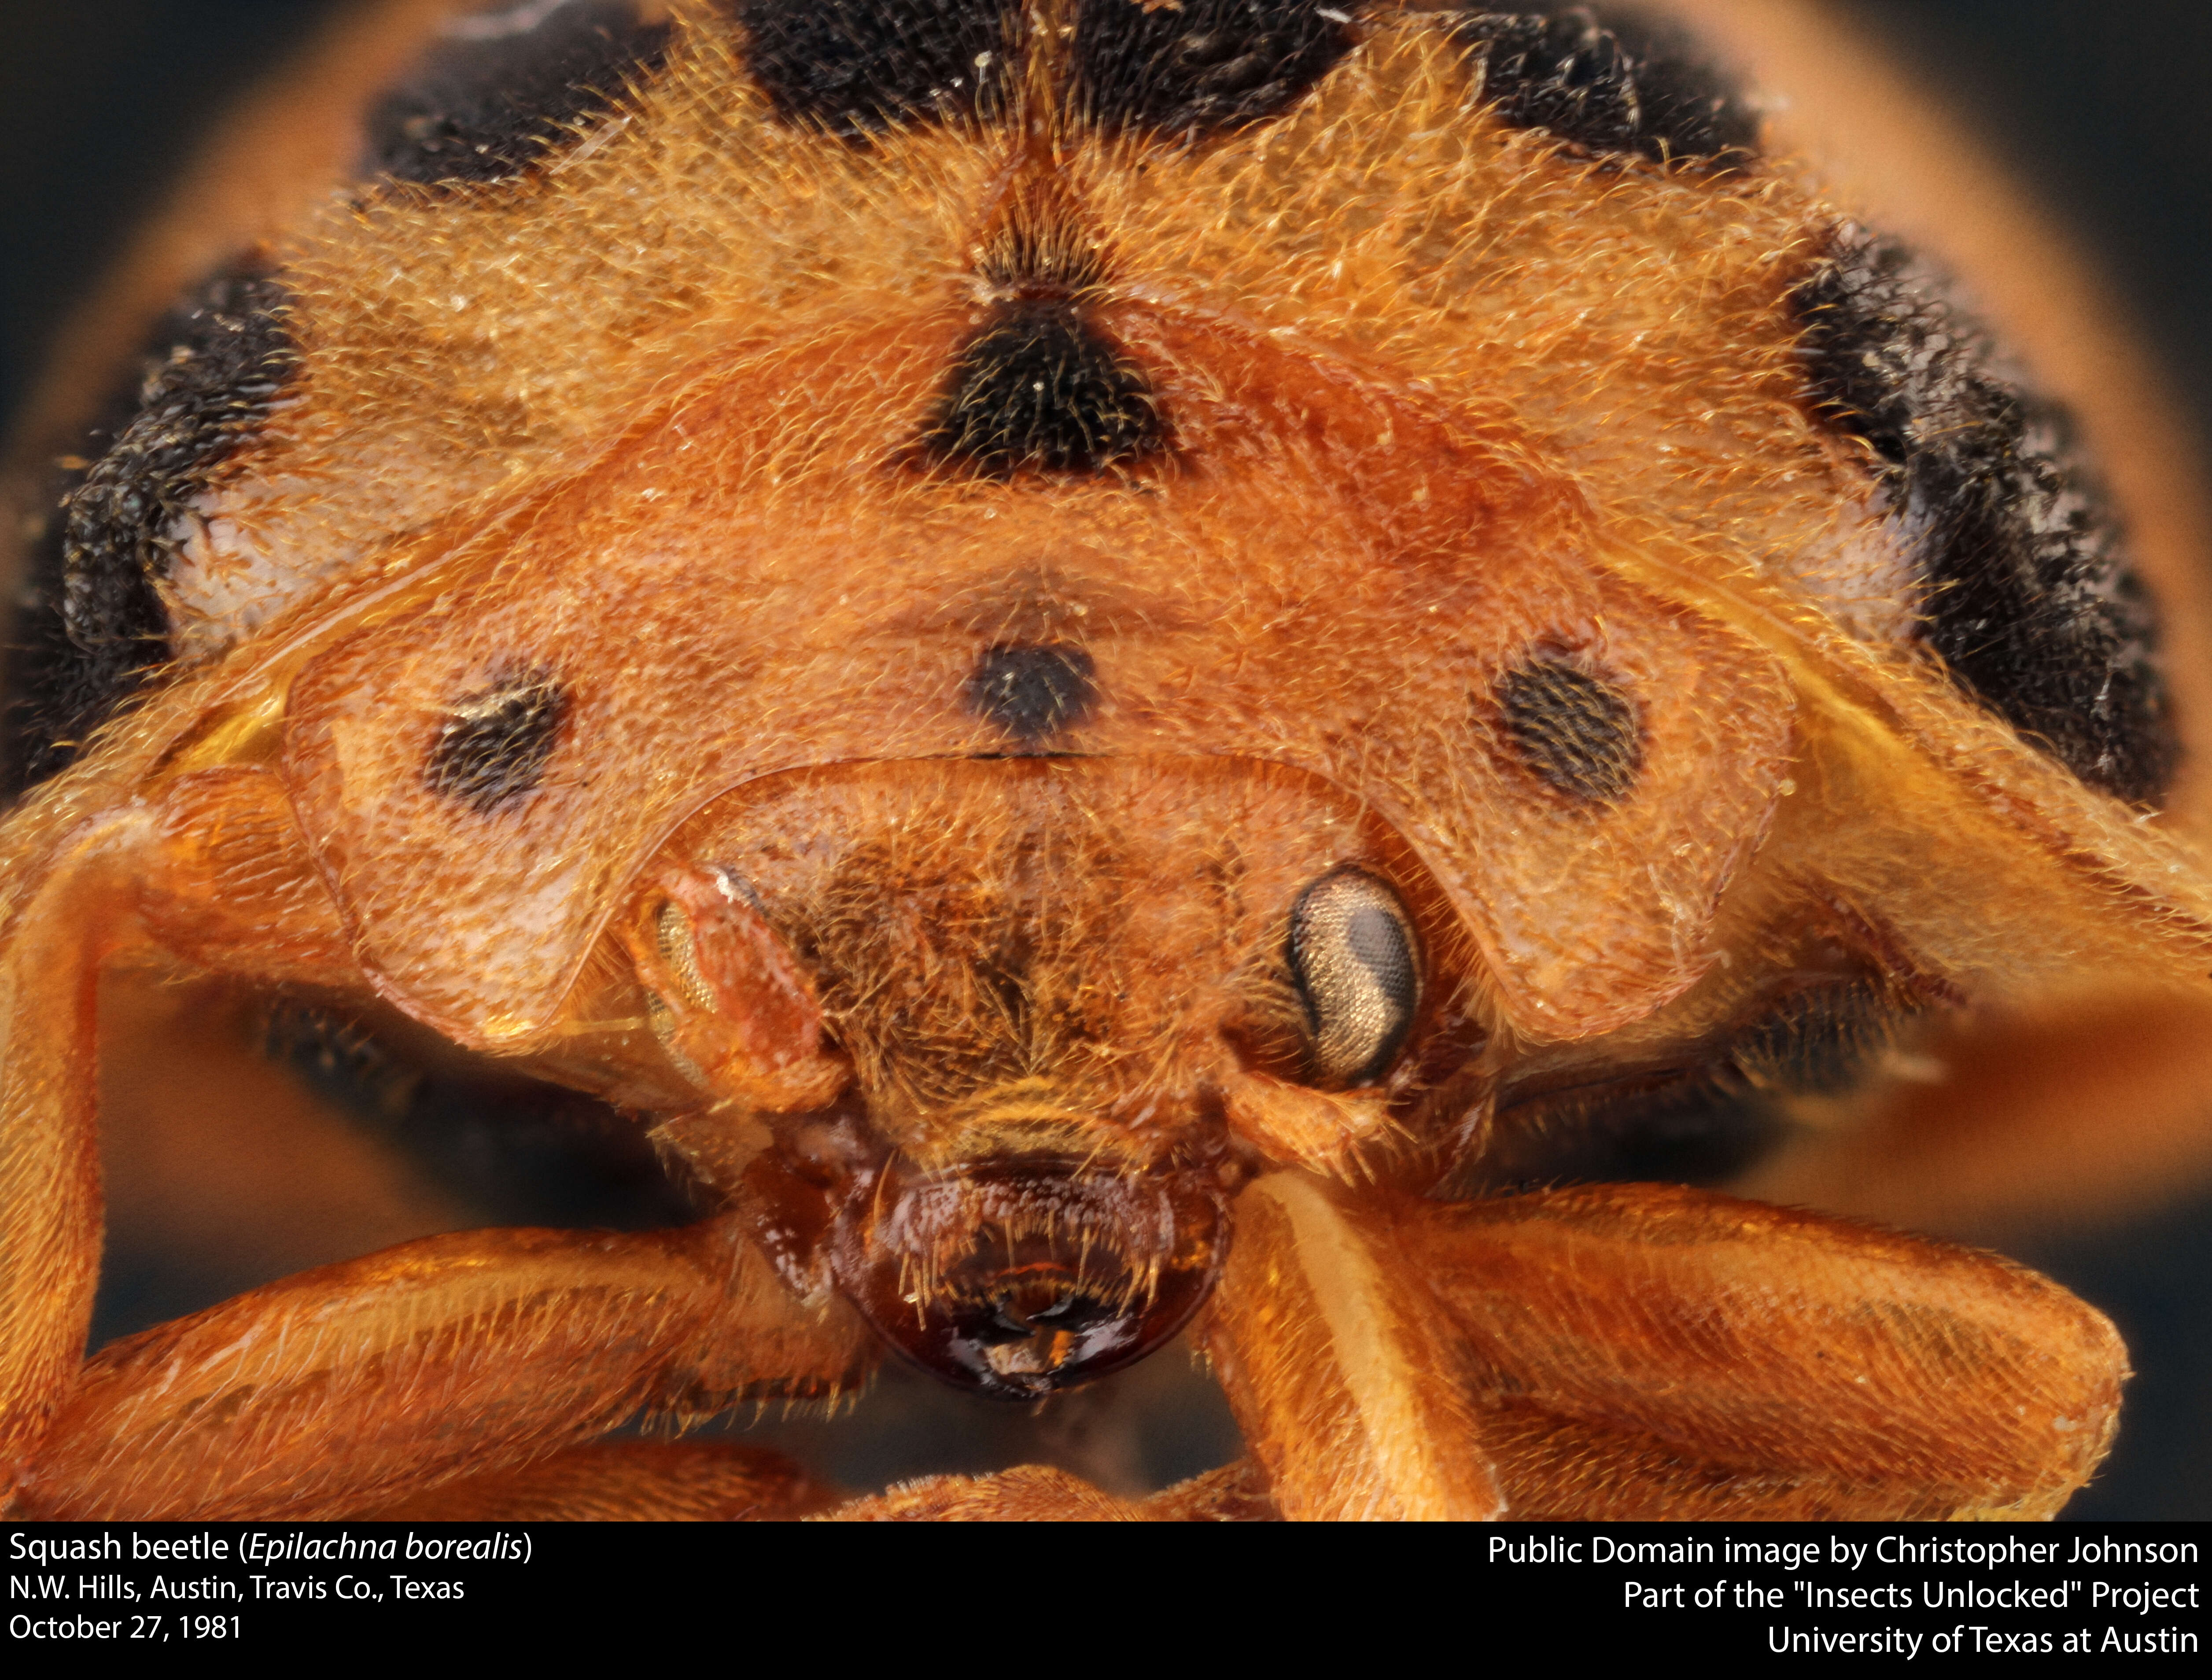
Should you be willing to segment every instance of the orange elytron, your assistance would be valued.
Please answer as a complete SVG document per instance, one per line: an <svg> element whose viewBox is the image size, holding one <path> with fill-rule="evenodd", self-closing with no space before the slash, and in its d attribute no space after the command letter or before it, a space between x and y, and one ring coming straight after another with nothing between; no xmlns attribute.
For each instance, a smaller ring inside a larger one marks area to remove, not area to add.
<svg viewBox="0 0 2212 1680"><path fill-rule="evenodd" d="M1833 209L1692 45L1632 20L1292 0L702 0L493 8L460 16L368 110L356 179L226 270L54 510L16 728L22 795L1 836L0 1441L17 1512L57 1517L803 1513L836 1495L756 1448L601 1438L635 1417L687 1425L762 1398L835 1398L890 1356L978 1393L1033 1402L1192 1338L1228 1397L1248 1457L1145 1501L1039 1466L863 1497L844 1514L1489 1518L2047 1516L2093 1471L2114 1428L2125 1356L2096 1312L1998 1258L1712 1191L1810 1114L1909 1108L1926 1047L1990 1004L2114 980L2201 1011L2212 901L2197 855L2160 822L2189 711L2163 684L2148 609L2061 436L1917 258ZM265 1000L332 1062L356 1034L463 1052L615 1110L684 1176L696 1216L664 1229L462 1231L291 1277L82 1356L101 1244L95 1127L119 990L213 984Z"/></svg>

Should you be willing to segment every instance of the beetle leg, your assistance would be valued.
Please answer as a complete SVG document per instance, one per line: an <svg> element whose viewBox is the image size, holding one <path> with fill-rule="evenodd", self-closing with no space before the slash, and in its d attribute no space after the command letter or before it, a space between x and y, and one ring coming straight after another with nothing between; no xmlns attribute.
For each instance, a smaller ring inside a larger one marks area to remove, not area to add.
<svg viewBox="0 0 2212 1680"><path fill-rule="evenodd" d="M1030 1465L987 1476L941 1475L911 1480L882 1494L851 1501L824 1514L824 1519L836 1521L1141 1521L1138 1504L1109 1494L1067 1471L1053 1466Z"/></svg>
<svg viewBox="0 0 2212 1680"><path fill-rule="evenodd" d="M853 1500L823 1514L823 1519L840 1521L1221 1521L1273 1519L1278 1513L1268 1500L1264 1478L1250 1460L1241 1460L1139 1500L1119 1499L1063 1470L1036 1464L982 1477L945 1475L919 1478L878 1495Z"/></svg>
<svg viewBox="0 0 2212 1680"><path fill-rule="evenodd" d="M2049 997L1984 1005L1916 1046L1909 1074L1870 1094L1849 1125L1806 1128L1804 1138L1729 1188L1755 1199L1813 1208L1997 1245L2023 1229L2116 1219L2202 1189L2212 1170L2212 994L2194 990L2087 986Z"/></svg>
<svg viewBox="0 0 2212 1680"><path fill-rule="evenodd" d="M131 937L132 860L147 832L143 816L131 811L56 834L48 846L27 848L14 879L0 885L9 900L0 927L0 1486L34 1450L64 1399L88 1331L101 1242L102 1211L96 1143L97 989L101 963Z"/></svg>
<svg viewBox="0 0 2212 1680"><path fill-rule="evenodd" d="M1288 1172L1261 1177L1244 1191L1235 1207L1235 1240L1202 1334L1208 1354L1280 1513L1290 1519L1480 1519L1498 1515L1502 1501L1472 1414L1462 1402L1449 1339L1420 1285L1401 1271L1387 1236L1347 1210L1343 1194L1315 1177Z"/></svg>
<svg viewBox="0 0 2212 1680"><path fill-rule="evenodd" d="M623 1440L586 1444L519 1467L459 1478L368 1514L373 1520L499 1522L560 1521L771 1520L806 1515L829 1504L836 1494L776 1452L723 1441Z"/></svg>
<svg viewBox="0 0 2212 1680"><path fill-rule="evenodd" d="M1823 1520L2049 1516L2087 1478L2110 1442L2125 1356L2110 1322L2054 1284L1994 1256L1866 1227L1666 1185L1587 1186L1455 1206L1399 1203L1391 1219L1401 1265L1428 1284L1461 1343L1463 1377L1515 1518L1541 1520L1765 1518Z"/></svg>
<svg viewBox="0 0 2212 1680"><path fill-rule="evenodd" d="M1164 1489L1141 1501L1139 1508L1148 1519L1158 1521L1243 1521L1278 1520L1280 1513L1270 1498L1265 1475L1253 1460L1246 1459L1197 1476Z"/></svg>
<svg viewBox="0 0 2212 1680"><path fill-rule="evenodd" d="M215 972L255 980L295 982L343 991L361 989L362 979L327 890L307 853L281 779L272 772L252 767L224 767L179 776L161 799L158 852L147 866L140 907L151 937L172 955Z"/></svg>
<svg viewBox="0 0 2212 1680"><path fill-rule="evenodd" d="M601 1432L641 1408L683 1420L756 1396L833 1397L865 1371L872 1342L850 1311L835 1304L817 1314L799 1302L726 1220L676 1230L635 1235L498 1229L434 1238L289 1278L112 1345L95 1357L15 1495L23 1513L50 1518L321 1518L373 1509L457 1476L535 1458Z"/></svg>

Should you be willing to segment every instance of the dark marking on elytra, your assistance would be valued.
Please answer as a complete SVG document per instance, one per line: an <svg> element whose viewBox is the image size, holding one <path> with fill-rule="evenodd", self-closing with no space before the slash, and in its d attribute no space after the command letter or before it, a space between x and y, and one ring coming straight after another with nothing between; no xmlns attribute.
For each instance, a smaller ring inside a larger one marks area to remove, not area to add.
<svg viewBox="0 0 2212 1680"><path fill-rule="evenodd" d="M641 21L636 0L569 0L543 14L538 6L512 3L459 16L405 76L383 95L367 117L361 174L424 185L482 183L513 179L526 173L552 152L580 137L581 126L610 109L628 85L660 69L672 31L669 21Z"/></svg>
<svg viewBox="0 0 2212 1680"><path fill-rule="evenodd" d="M821 129L844 140L862 141L892 125L915 121L988 121L1004 110L1012 64L1012 9L988 0L728 0L727 7L745 30L747 65L781 119Z"/></svg>
<svg viewBox="0 0 2212 1680"><path fill-rule="evenodd" d="M1073 105L1079 114L1102 128L1139 130L1170 138L1228 132L1278 115L1301 98L1357 43L1354 19L1362 0L1181 0L1180 5L1148 7L1126 0L1085 0L1075 18Z"/></svg>
<svg viewBox="0 0 2212 1680"><path fill-rule="evenodd" d="M1090 323L1076 302L1046 297L1001 304L959 351L939 416L921 441L923 457L931 463L1001 477L1024 471L1093 472L1155 454L1164 446L1165 431L1145 373Z"/></svg>
<svg viewBox="0 0 2212 1680"><path fill-rule="evenodd" d="M1739 165L1756 152L1759 116L1741 89L1677 27L1628 15L1615 16L1584 7L1533 9L1480 13L1459 26L1479 67L1481 100L1498 119L1514 127L1542 130L1580 151L1598 157L1638 156L1658 162L1686 159L1713 171Z"/></svg>
<svg viewBox="0 0 2212 1680"><path fill-rule="evenodd" d="M1000 644L985 650L964 685L963 700L972 713L990 722L1025 747L1035 748L1064 728L1079 725L1088 717L1096 701L1095 665L1091 653L1079 646L1059 644Z"/></svg>
<svg viewBox="0 0 2212 1680"><path fill-rule="evenodd" d="M538 787L571 704L569 692L545 667L536 667L503 676L453 703L441 727L425 767L425 782L432 792L465 804L481 815L489 815L517 804Z"/></svg>
<svg viewBox="0 0 2212 1680"><path fill-rule="evenodd" d="M88 434L62 487L33 551L19 606L8 670L5 782L15 791L66 767L92 730L113 714L167 660L169 625L158 585L171 571L180 527L224 462L258 430L293 373L298 356L283 320L287 295L276 281L256 270L222 275L155 328L134 395L119 398Z"/></svg>
<svg viewBox="0 0 2212 1680"><path fill-rule="evenodd" d="M1617 803L1631 791L1643 761L1641 724L1634 701L1617 686L1556 658L1536 658L1507 670L1492 690L1505 738L1527 767L1559 792L1590 803Z"/></svg>
<svg viewBox="0 0 2212 1680"><path fill-rule="evenodd" d="M1917 569L1924 618L1921 634L1962 686L2093 785L2131 801L2154 802L2168 785L2179 754L2156 655L2154 618L2093 475L2074 445L2068 415L1999 371L1987 331L1954 302L1948 282L1899 243L1844 227L1793 295L1811 402L1826 422L1861 443Z"/></svg>

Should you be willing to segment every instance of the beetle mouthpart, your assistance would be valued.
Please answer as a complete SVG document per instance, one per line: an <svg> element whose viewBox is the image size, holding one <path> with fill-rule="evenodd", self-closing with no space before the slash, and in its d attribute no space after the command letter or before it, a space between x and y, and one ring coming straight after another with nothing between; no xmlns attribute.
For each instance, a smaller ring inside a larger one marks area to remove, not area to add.
<svg viewBox="0 0 2212 1680"><path fill-rule="evenodd" d="M1015 1156L933 1173L895 1159L854 1217L839 1245L838 1283L890 1343L915 1363L951 1383L994 1398L1030 1401L1108 1374L1135 1361L1176 1334L1209 1294L1226 1251L1225 1208L1212 1174L1157 1168L1140 1176L1100 1174L1061 1157Z"/></svg>
<svg viewBox="0 0 2212 1680"><path fill-rule="evenodd" d="M750 890L727 870L664 868L624 936L647 994L649 1020L672 1063L696 1085L757 1112L800 1112L820 1107L832 1101L847 1081L847 1070L823 1045L821 1010L808 975L763 916Z"/></svg>

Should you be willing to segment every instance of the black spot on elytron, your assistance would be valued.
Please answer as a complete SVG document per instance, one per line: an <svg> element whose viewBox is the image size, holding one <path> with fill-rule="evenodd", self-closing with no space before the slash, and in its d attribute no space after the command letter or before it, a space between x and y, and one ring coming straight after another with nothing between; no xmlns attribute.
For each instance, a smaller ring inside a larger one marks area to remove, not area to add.
<svg viewBox="0 0 2212 1680"><path fill-rule="evenodd" d="M1357 43L1352 21L1363 0L1182 0L1179 6L1146 7L1136 0L1084 0L1075 21L1073 105L1081 115L1103 128L1139 130L1169 137L1227 132L1276 115L1298 100Z"/></svg>
<svg viewBox="0 0 2212 1680"><path fill-rule="evenodd" d="M570 0L550 9L521 0L452 20L443 37L368 113L361 173L423 185L492 182L520 177L558 147L579 138L580 126L609 109L630 82L649 76L661 67L671 31L669 22L641 22L635 0Z"/></svg>
<svg viewBox="0 0 2212 1680"><path fill-rule="evenodd" d="M1584 802L1617 803L1631 791L1643 761L1642 732L1637 707L1619 688L1561 659L1537 658L1506 671L1492 690L1505 738L1525 765L1555 790Z"/></svg>
<svg viewBox="0 0 2212 1680"><path fill-rule="evenodd" d="M568 691L544 667L500 676L482 690L457 701L441 727L426 766L424 780L433 792L464 804L487 816L518 803L537 788L551 756L570 704Z"/></svg>
<svg viewBox="0 0 2212 1680"><path fill-rule="evenodd" d="M921 440L925 459L995 477L1024 471L1093 472L1154 453L1164 445L1164 431L1144 373L1086 320L1075 303L1047 298L1002 304L959 351L939 416Z"/></svg>
<svg viewBox="0 0 2212 1680"><path fill-rule="evenodd" d="M1923 592L1923 637L1963 686L2093 785L2132 801L2154 802L2169 785L2179 752L2155 654L2154 619L2092 476L2073 446L2066 415L1997 373L1986 331L1953 303L1947 283L1898 244L1844 228L1793 297L1812 400L1829 423L1867 444L1890 508L1911 543Z"/></svg>
<svg viewBox="0 0 2212 1680"><path fill-rule="evenodd" d="M181 525L225 459L256 432L291 375L297 357L283 318L285 294L276 281L255 272L223 275L156 327L136 393L120 397L87 436L81 460L71 464L33 555L17 611L8 672L4 779L13 791L64 768L90 731L112 714L168 658L168 625L157 584L169 572Z"/></svg>
<svg viewBox="0 0 2212 1680"><path fill-rule="evenodd" d="M1482 100L1499 120L1518 128L1545 130L1558 139L1595 156L1638 156L1655 161L1693 160L1712 169L1739 164L1757 150L1759 115L1731 79L1717 68L1683 30L1630 15L1601 17L1586 7L1552 11L1485 12L1465 20L1461 30L1480 67Z"/></svg>
<svg viewBox="0 0 2212 1680"><path fill-rule="evenodd" d="M1073 646L1001 644L985 650L964 685L963 699L970 712L994 725L1026 748L1035 748L1064 727L1081 724L1089 714L1097 699L1094 662L1087 650Z"/></svg>
<svg viewBox="0 0 2212 1680"><path fill-rule="evenodd" d="M843 139L860 140L907 120L988 120L1002 110L1012 68L1012 8L987 0L731 0L727 7L746 31L748 66L781 118L820 128Z"/></svg>

